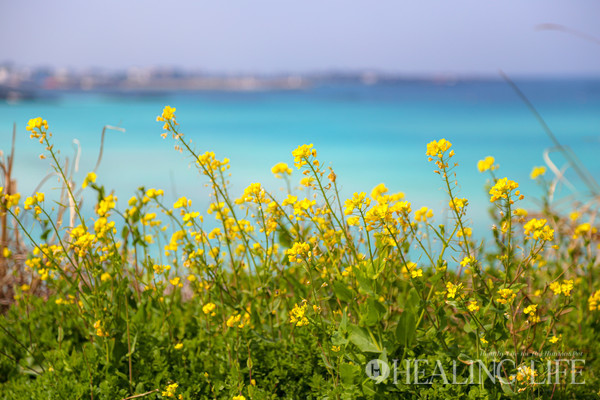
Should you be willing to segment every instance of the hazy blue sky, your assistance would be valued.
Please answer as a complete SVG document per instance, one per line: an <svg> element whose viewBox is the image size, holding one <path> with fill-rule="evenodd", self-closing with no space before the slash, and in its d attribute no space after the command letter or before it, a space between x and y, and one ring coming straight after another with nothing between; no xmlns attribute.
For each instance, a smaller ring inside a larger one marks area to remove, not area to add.
<svg viewBox="0 0 600 400"><path fill-rule="evenodd" d="M135 0L0 0L0 61L12 61L19 65L43 65L79 68L93 66L113 68L156 65L225 72L287 72L341 69L373 69L405 73L423 73L496 74L499 68L511 74L600 75L600 45L562 32L535 29L536 25L544 23L561 24L600 38L600 0L566 0L444 0L436 1L414 0L244 0L183 0L177 1Z"/></svg>

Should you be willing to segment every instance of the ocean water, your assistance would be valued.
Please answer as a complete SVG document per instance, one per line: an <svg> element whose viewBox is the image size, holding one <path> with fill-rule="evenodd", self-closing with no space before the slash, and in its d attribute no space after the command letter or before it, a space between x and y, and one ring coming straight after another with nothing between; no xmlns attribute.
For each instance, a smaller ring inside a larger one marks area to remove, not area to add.
<svg viewBox="0 0 600 400"><path fill-rule="evenodd" d="M368 191L383 181L392 192L403 191L415 209L424 205L434 208L441 219L448 200L439 177L425 155L426 143L443 137L451 141L456 154L459 195L470 199L469 217L478 232L489 228L489 197L483 189L488 176L477 171L477 160L493 155L501 169L496 173L519 182L526 199L522 206L534 208L541 189L529 177L532 166L544 165L543 153L553 145L536 119L505 82L480 80L443 83L420 81L367 85L330 83L296 91L218 92L179 92L146 94L94 92L54 93L39 100L0 104L0 150L8 152L13 123L17 123L15 174L22 192L27 195L51 169L48 161L37 158L43 149L39 143L29 138L25 127L29 118L41 116L48 120L56 145L63 157L73 158L73 140L77 138L82 148L76 176L81 180L95 166L103 125L113 125L123 127L127 132L108 131L97 181L120 196L122 208L138 186L163 188L168 202L184 194L193 199L199 210L204 211L209 203L206 179L196 172L189 157L174 150L172 138L161 139L161 124L154 120L166 104L176 107L181 130L200 152L211 150L220 158L230 157L232 194L240 194L249 183L260 182L275 193L285 185L270 174L270 167L281 161L293 165L292 150L301 144L313 142L322 165L334 167L344 198L356 191ZM560 142L573 150L593 176L600 179L600 80L531 80L516 82L542 115ZM560 187L560 195L583 200L587 198L586 189L569 167L566 174L576 190ZM557 153L551 153L552 160L560 167L566 161ZM57 185L52 179L43 188L50 193ZM303 176L296 170L291 178L296 184Z"/></svg>

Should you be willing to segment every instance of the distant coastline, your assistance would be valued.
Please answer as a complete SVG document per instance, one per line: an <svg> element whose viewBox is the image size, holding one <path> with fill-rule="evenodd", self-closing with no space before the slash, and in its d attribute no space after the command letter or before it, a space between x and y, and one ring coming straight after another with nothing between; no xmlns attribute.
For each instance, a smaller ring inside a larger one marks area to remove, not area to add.
<svg viewBox="0 0 600 400"><path fill-rule="evenodd" d="M500 77L464 77L451 74L442 74L426 76L411 76L375 71L338 71L297 74L254 74L250 73L230 74L221 74L165 68L131 68L120 71L106 71L93 69L82 71L54 68L38 68L16 67L11 64L0 64L0 98L9 101L31 100L40 97L45 97L50 93L62 91L96 91L127 95L133 93L141 95L174 91L234 91L301 90L320 85L335 84L357 84L361 85L394 84L405 82L419 82L437 85L453 85L460 81L492 81Z"/></svg>

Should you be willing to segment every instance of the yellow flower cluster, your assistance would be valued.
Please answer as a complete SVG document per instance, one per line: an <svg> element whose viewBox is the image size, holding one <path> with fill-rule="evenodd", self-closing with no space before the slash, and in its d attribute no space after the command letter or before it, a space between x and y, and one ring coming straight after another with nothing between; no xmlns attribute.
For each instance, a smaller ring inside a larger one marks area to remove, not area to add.
<svg viewBox="0 0 600 400"><path fill-rule="evenodd" d="M535 377L538 376L538 372L532 369L528 366L520 366L517 371L517 373L516 377L512 374L510 378L512 380L516 379L518 382L530 382L534 381ZM518 390L521 391L521 389Z"/></svg>
<svg viewBox="0 0 600 400"><path fill-rule="evenodd" d="M593 226L588 222L580 224L574 229L573 239L576 239L583 236L588 236L591 232L591 234L595 234L597 232L597 228Z"/></svg>
<svg viewBox="0 0 600 400"><path fill-rule="evenodd" d="M522 200L523 196L519 196L520 192L516 190L519 186L517 183L505 177L506 178L499 179L494 186L490 189L489 193L491 196L490 201L494 202L501 198L508 199L514 189L515 190L514 194Z"/></svg>
<svg viewBox="0 0 600 400"><path fill-rule="evenodd" d="M39 139L40 144L42 144L47 135L48 125L47 121L40 117L29 119L26 129L31 132L30 137Z"/></svg>
<svg viewBox="0 0 600 400"><path fill-rule="evenodd" d="M102 217L106 217L108 216L110 211L116 207L116 201L118 200L117 197L111 194L112 195L107 196L100 201L97 206L96 211L97 214Z"/></svg>
<svg viewBox="0 0 600 400"><path fill-rule="evenodd" d="M242 315L240 314L235 314L229 317L226 322L226 325L230 328L236 327L241 329L242 328L249 324L250 319L250 315L247 313L245 313L242 321Z"/></svg>
<svg viewBox="0 0 600 400"><path fill-rule="evenodd" d="M40 215L42 212L42 208L38 205L44 201L45 197L44 193L42 193L36 192L35 196L29 197L25 200L24 205L24 209L27 210L34 208L35 212L36 215Z"/></svg>
<svg viewBox="0 0 600 400"><path fill-rule="evenodd" d="M473 313L478 311L480 308L480 306L478 305L476 300L471 300L473 301L470 301L467 307L469 311Z"/></svg>
<svg viewBox="0 0 600 400"><path fill-rule="evenodd" d="M411 278L415 279L423 276L423 272L421 268L417 268L417 264L414 262L409 262L411 261L407 262L403 269L401 269L401 271L405 279L409 279L409 274Z"/></svg>
<svg viewBox="0 0 600 400"><path fill-rule="evenodd" d="M203 168L203 174L210 176L219 171L223 172L230 168L229 161L231 161L227 158L225 158L221 161L217 159L214 152L208 151L203 154L198 156L197 160L197 164Z"/></svg>
<svg viewBox="0 0 600 400"><path fill-rule="evenodd" d="M82 184L82 188L86 188L87 187L89 183L95 183L97 178L96 174L93 172L91 172L87 174Z"/></svg>
<svg viewBox="0 0 600 400"><path fill-rule="evenodd" d="M161 395L164 397L175 397L175 393L178 387L178 383L174 383L167 385L164 391L162 391Z"/></svg>
<svg viewBox="0 0 600 400"><path fill-rule="evenodd" d="M560 295L561 293L565 296L569 297L574 286L574 284L573 280L563 280L563 281L562 285L561 283L557 281L553 282L549 285L549 288L553 291L555 295Z"/></svg>
<svg viewBox="0 0 600 400"><path fill-rule="evenodd" d="M100 337L104 337L108 336L108 333L104 330L102 326L102 322L99 320L97 320L93 325L93 327L96 331L96 335Z"/></svg>
<svg viewBox="0 0 600 400"><path fill-rule="evenodd" d="M508 288L503 288L505 289L499 289L498 291L498 295L499 293L500 297L497 301L501 304L510 304L515 299L516 295L516 294L512 289Z"/></svg>
<svg viewBox="0 0 600 400"><path fill-rule="evenodd" d="M533 218L524 225L524 232L527 238L532 238L532 236L534 240L552 241L554 237L554 230L547 225L547 219L537 219Z"/></svg>
<svg viewBox="0 0 600 400"><path fill-rule="evenodd" d="M259 204L267 202L266 193L262 187L260 183L251 183L244 191L243 195L234 202L237 204L248 203L253 202Z"/></svg>
<svg viewBox="0 0 600 400"><path fill-rule="evenodd" d="M588 307L590 311L593 311L600 310L600 290L598 290L591 295L588 300Z"/></svg>
<svg viewBox="0 0 600 400"><path fill-rule="evenodd" d="M537 304L531 304L523 309L523 313L526 315L530 315L529 316L528 320L533 323L536 323L540 321L540 317L536 315L537 311Z"/></svg>
<svg viewBox="0 0 600 400"><path fill-rule="evenodd" d="M192 203L193 202L184 196L180 198L173 204L173 207L174 209L186 207L191 207Z"/></svg>
<svg viewBox="0 0 600 400"><path fill-rule="evenodd" d="M495 160L493 156L489 156L482 160L479 160L477 165L479 172L484 172L490 170L492 171L496 169L496 167L494 164Z"/></svg>
<svg viewBox="0 0 600 400"><path fill-rule="evenodd" d="M165 106L161 115L156 117L156 122L164 122L163 129L166 131L173 131L174 126L178 125L175 114L176 108L171 107L167 105ZM167 133L166 132L161 135L164 138L166 138Z"/></svg>
<svg viewBox="0 0 600 400"><path fill-rule="evenodd" d="M214 316L216 315L216 312L214 310L216 309L216 305L213 303L206 303L202 308L203 313L207 315Z"/></svg>
<svg viewBox="0 0 600 400"><path fill-rule="evenodd" d="M20 193L8 194L3 194L3 187L0 187L0 205L4 207L8 210L17 205L18 205L19 201L20 201L21 197ZM15 210L15 214L19 214L18 208ZM5 210L0 208L0 213ZM2 202L5 204L1 204Z"/></svg>
<svg viewBox="0 0 600 400"><path fill-rule="evenodd" d="M306 301L302 306L298 306L296 303L294 307L290 312L290 323L294 324L299 327L304 326L309 324L309 322L305 315L307 307Z"/></svg>
<svg viewBox="0 0 600 400"><path fill-rule="evenodd" d="M427 144L426 156L442 158L444 154L452 145L450 142L443 138L438 141L433 141ZM450 154L451 157L454 154ZM431 157L430 159L431 162Z"/></svg>
<svg viewBox="0 0 600 400"><path fill-rule="evenodd" d="M456 298L457 295L463 287L463 283L454 284L451 282L447 282L446 284L447 294L447 298L452 299Z"/></svg>
<svg viewBox="0 0 600 400"><path fill-rule="evenodd" d="M427 220L432 218L433 216L433 211L425 206L415 211L415 220L421 222L427 222Z"/></svg>
<svg viewBox="0 0 600 400"><path fill-rule="evenodd" d="M533 179L535 179L539 177L539 176L543 176L546 172L546 167L542 166L538 166L533 168L530 174L530 178Z"/></svg>
<svg viewBox="0 0 600 400"><path fill-rule="evenodd" d="M350 215L356 208L360 211L368 207L371 203L371 199L367 197L365 192L361 192L359 193L355 192L352 198L345 201L344 207L344 211L345 215Z"/></svg>
<svg viewBox="0 0 600 400"><path fill-rule="evenodd" d="M292 173L292 169L286 163L282 162L280 162L272 167L271 171L275 176L277 178L282 178L284 174L287 175L291 175Z"/></svg>
<svg viewBox="0 0 600 400"><path fill-rule="evenodd" d="M460 213L460 212L464 212L464 208L468 205L468 199L464 198L453 198L449 203L449 207L453 210Z"/></svg>
<svg viewBox="0 0 600 400"><path fill-rule="evenodd" d="M293 150L292 154L294 158L294 162L295 166L299 169L303 166L311 162L314 166L318 166L318 160L314 159L317 156L316 148L315 150L312 143L308 145L304 144ZM314 160L311 161L311 156Z"/></svg>
<svg viewBox="0 0 600 400"><path fill-rule="evenodd" d="M287 253L289 262L300 262L303 260L309 261L311 257L311 252L309 243L304 242L295 242L292 247L285 252Z"/></svg>

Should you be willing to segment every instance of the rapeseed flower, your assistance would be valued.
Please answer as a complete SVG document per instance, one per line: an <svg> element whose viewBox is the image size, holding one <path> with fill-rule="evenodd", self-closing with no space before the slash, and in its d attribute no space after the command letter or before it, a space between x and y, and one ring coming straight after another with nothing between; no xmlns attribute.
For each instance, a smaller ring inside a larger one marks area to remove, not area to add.
<svg viewBox="0 0 600 400"><path fill-rule="evenodd" d="M298 306L296 303L294 307L290 312L290 323L294 324L299 327L304 326L309 324L309 322L305 315L307 306L306 301L302 306Z"/></svg>
<svg viewBox="0 0 600 400"><path fill-rule="evenodd" d="M288 165L287 163L281 162L279 163L278 163L272 167L271 171L277 179L278 178L282 178L284 174L285 175L290 175L292 174L292 170Z"/></svg>
<svg viewBox="0 0 600 400"><path fill-rule="evenodd" d="M499 179L494 186L490 189L489 193L491 196L490 201L494 202L502 198L507 199L511 195L513 190L516 190L514 193L517 197L521 193L516 189L520 186L517 183L505 177L506 178ZM522 196L519 197L522 198Z"/></svg>
<svg viewBox="0 0 600 400"><path fill-rule="evenodd" d="M308 261L311 257L311 252L309 243L303 242L296 242L292 247L286 251L288 258L289 262L299 262L302 260Z"/></svg>
<svg viewBox="0 0 600 400"><path fill-rule="evenodd" d="M543 176L546 172L546 167L542 166L538 166L533 168L530 174L530 178L533 179L535 179L539 177L539 176Z"/></svg>
<svg viewBox="0 0 600 400"><path fill-rule="evenodd" d="M496 167L494 164L495 160L493 156L489 156L482 160L479 160L477 165L479 172L484 172L490 170L492 171L496 169Z"/></svg>
<svg viewBox="0 0 600 400"><path fill-rule="evenodd" d="M546 224L547 220L545 219L537 219L533 218L524 225L524 232L527 238L532 238L535 240L551 241L554 237L554 230L552 229Z"/></svg>

